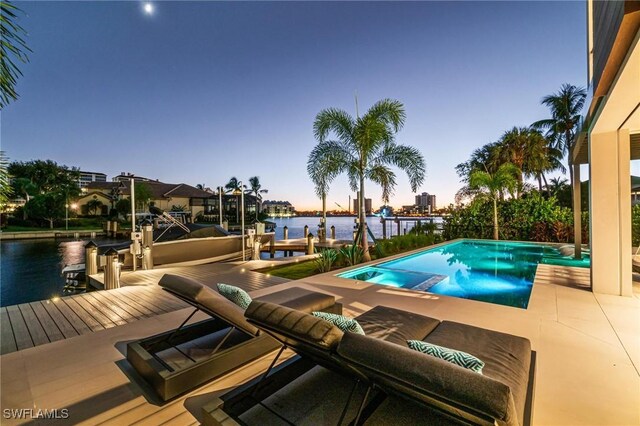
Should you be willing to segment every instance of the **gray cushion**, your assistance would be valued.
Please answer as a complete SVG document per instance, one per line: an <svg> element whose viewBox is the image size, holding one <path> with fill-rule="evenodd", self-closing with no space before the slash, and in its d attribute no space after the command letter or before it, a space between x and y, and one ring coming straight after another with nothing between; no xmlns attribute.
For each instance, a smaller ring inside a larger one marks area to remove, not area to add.
<svg viewBox="0 0 640 426"><path fill-rule="evenodd" d="M486 363L483 369L483 375L505 384L511 389L520 424L524 422L524 411L531 359L531 345L528 339L508 334L455 322L445 321L423 340L427 342L466 352L477 357Z"/></svg>
<svg viewBox="0 0 640 426"><path fill-rule="evenodd" d="M334 350L344 333L340 329L326 321L308 314L283 306L267 302L254 300L245 311L245 316L257 325L277 334L287 345L296 348L301 342L320 350L330 351Z"/></svg>
<svg viewBox="0 0 640 426"><path fill-rule="evenodd" d="M355 318L362 327L366 335L398 344L406 347L407 340L420 340L437 327L440 321L436 319L405 311L383 306L377 306Z"/></svg>
<svg viewBox="0 0 640 426"><path fill-rule="evenodd" d="M309 313L313 311L321 311L334 305L335 303L335 296L308 290L298 287L292 287L277 292L258 297L257 300L268 302L289 307L301 311Z"/></svg>
<svg viewBox="0 0 640 426"><path fill-rule="evenodd" d="M414 351L405 346L397 345L378 339L353 333L345 333L337 349L338 355L349 361L385 390L398 393L463 415L475 411L476 415L489 416L507 425L518 425L518 418L509 386L496 380L459 367L441 359ZM464 412L452 407L456 406L464 408Z"/></svg>
<svg viewBox="0 0 640 426"><path fill-rule="evenodd" d="M190 278L169 274L165 274L159 282L159 285L175 293L196 304L201 305L202 309L210 315L219 318L228 323L250 334L255 335L258 333L258 329L254 326L248 323L244 315L244 310L227 299L214 290Z"/></svg>
<svg viewBox="0 0 640 426"><path fill-rule="evenodd" d="M172 291L190 300L196 300L197 297L203 290L204 285L196 280L186 277L170 274L164 274L158 284L162 287Z"/></svg>

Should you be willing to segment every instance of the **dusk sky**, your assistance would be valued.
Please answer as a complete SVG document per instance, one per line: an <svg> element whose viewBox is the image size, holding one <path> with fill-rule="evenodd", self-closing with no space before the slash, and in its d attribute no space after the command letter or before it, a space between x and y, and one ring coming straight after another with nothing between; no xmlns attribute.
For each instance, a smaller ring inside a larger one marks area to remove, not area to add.
<svg viewBox="0 0 640 426"><path fill-rule="evenodd" d="M213 188L236 176L243 181L258 174L269 199L288 200L301 210L321 207L306 173L307 156L315 144L311 126L318 111L328 107L340 107L355 115L354 95L357 91L361 113L381 98L395 98L406 105L407 121L396 141L420 148L427 162L427 177L420 191L436 194L439 206L448 205L461 185L453 167L466 160L473 149L498 139L505 130L549 117L539 100L565 83L586 85L586 25L585 2L374 2L153 2L153 14L144 13L142 2L18 2L25 14L19 22L28 32L27 42L33 51L17 86L20 98L2 111L2 148L11 160L50 159L79 169L107 173L108 179L124 171L172 183L204 184ZM328 197L328 208L336 208L336 202L345 207L350 191L345 177L334 181ZM390 204L397 206L413 204L414 197L403 174ZM381 204L379 188L369 182L367 192L376 207Z"/></svg>

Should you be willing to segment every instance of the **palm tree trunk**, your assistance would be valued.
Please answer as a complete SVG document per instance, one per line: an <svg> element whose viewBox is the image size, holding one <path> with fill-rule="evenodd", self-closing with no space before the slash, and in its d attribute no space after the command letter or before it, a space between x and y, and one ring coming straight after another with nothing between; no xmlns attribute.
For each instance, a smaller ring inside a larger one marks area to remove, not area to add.
<svg viewBox="0 0 640 426"><path fill-rule="evenodd" d="M548 183L544 174L545 173L541 173L542 179L543 179L547 194L548 197L551 197L551 191Z"/></svg>
<svg viewBox="0 0 640 426"><path fill-rule="evenodd" d="M322 222L323 226L321 238L321 242L325 242L326 240L327 225L326 222L326 193L323 192L322 197Z"/></svg>
<svg viewBox="0 0 640 426"><path fill-rule="evenodd" d="M494 196L493 201L493 205L494 215L493 219L494 225L494 240L499 240L498 224L497 207L497 200Z"/></svg>
<svg viewBox="0 0 640 426"><path fill-rule="evenodd" d="M371 260L368 244L368 236L366 220L365 203L364 179L364 175L361 174L360 178L359 205L359 218L360 224L362 231L361 242L361 246L363 250L363 261L367 262Z"/></svg>
<svg viewBox="0 0 640 426"><path fill-rule="evenodd" d="M538 182L539 186L539 192L542 193L542 183L541 174L538 174L537 177Z"/></svg>

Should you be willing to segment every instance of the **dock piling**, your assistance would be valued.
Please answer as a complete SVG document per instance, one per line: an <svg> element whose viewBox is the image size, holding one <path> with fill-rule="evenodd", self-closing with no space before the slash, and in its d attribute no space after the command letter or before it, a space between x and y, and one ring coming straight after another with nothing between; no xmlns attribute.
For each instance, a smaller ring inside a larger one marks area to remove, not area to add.
<svg viewBox="0 0 640 426"><path fill-rule="evenodd" d="M120 265L118 256L118 252L112 248L105 253L106 259L104 274L104 280L105 278L104 286L106 290L118 288L120 287L119 277L120 273Z"/></svg>
<svg viewBox="0 0 640 426"><path fill-rule="evenodd" d="M304 229L303 237L306 238L309 236L309 227L310 226L306 225L305 224Z"/></svg>
<svg viewBox="0 0 640 426"><path fill-rule="evenodd" d="M283 238L284 240L288 240L289 239L288 236L288 227L285 225L283 229L284 234Z"/></svg>
<svg viewBox="0 0 640 426"><path fill-rule="evenodd" d="M85 276L88 283L89 276L97 273L98 269L97 244L90 240L85 246Z"/></svg>
<svg viewBox="0 0 640 426"><path fill-rule="evenodd" d="M313 234L309 234L306 236L307 240L307 255L309 255L314 254L315 250L314 245L314 238Z"/></svg>
<svg viewBox="0 0 640 426"><path fill-rule="evenodd" d="M335 227L333 224L330 229L331 229L331 239L335 239L336 238L336 234Z"/></svg>

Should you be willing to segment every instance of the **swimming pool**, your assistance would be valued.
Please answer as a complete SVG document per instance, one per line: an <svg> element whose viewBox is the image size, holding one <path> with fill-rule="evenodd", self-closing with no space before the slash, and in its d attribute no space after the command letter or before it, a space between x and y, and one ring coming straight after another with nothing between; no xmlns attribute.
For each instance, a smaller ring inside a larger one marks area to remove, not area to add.
<svg viewBox="0 0 640 426"><path fill-rule="evenodd" d="M339 277L395 287L426 291L438 294L481 301L526 309L528 304L537 267L541 263L570 266L589 267L589 257L579 261L563 255L559 247L548 245L529 243L482 240L462 240L440 246L394 260L349 271L338 275Z"/></svg>

